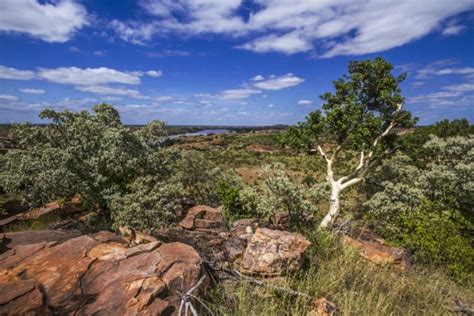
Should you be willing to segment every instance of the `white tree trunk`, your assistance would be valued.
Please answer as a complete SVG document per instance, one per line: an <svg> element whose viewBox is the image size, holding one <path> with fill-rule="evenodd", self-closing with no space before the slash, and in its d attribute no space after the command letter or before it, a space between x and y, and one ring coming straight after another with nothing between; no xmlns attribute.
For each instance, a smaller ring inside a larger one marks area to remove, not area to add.
<svg viewBox="0 0 474 316"><path fill-rule="evenodd" d="M330 206L329 212L327 213L323 219L320 224L320 228L326 228L331 224L337 216L339 212L340 206L340 198L339 196L341 191L341 187L339 183L336 181L332 181L331 184Z"/></svg>

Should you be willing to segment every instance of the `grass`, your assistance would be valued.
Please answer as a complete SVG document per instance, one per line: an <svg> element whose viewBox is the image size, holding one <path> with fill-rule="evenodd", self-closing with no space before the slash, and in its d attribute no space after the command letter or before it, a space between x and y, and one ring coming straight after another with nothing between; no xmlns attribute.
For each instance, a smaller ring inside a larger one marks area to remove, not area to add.
<svg viewBox="0 0 474 316"><path fill-rule="evenodd" d="M456 298L461 298L464 302L472 304L474 300L474 293L448 279L442 272L419 268L415 268L409 271L401 271L389 266L376 266L365 261L352 249L342 245L338 237L320 233L312 233L313 243L303 268L296 274L273 281L279 285L294 289L317 298L323 296L337 305L337 315L447 315ZM294 298L288 295L276 292L246 283L231 289L219 286L212 291L210 300L212 308L217 314L230 315L305 315L314 309L313 302L305 298Z"/></svg>

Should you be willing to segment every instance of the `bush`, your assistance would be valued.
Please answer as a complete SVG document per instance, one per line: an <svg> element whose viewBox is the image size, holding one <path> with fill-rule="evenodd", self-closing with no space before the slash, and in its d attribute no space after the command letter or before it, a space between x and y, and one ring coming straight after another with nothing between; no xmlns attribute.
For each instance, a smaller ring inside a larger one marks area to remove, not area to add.
<svg viewBox="0 0 474 316"><path fill-rule="evenodd" d="M474 250L471 246L468 237L463 235L466 230L472 230L459 212L454 210L445 209L441 206L425 200L418 208L401 212L398 219L398 224L400 232L396 237L397 242L411 251L417 261L441 267L446 266L450 275L459 280L469 280L474 281L472 274L474 270Z"/></svg>
<svg viewBox="0 0 474 316"><path fill-rule="evenodd" d="M157 148L155 146L164 134L161 122L153 122L141 131L135 133L121 124L119 113L111 106L106 104L99 104L93 108L93 114L86 111L75 113L67 111L59 112L47 109L41 112L40 118L52 120L51 124L44 126L34 126L30 124L21 124L13 126L11 136L18 141L19 148L10 150L2 159L0 174L0 185L8 192L25 191L25 201L31 206L37 206L55 200L67 199L79 193L85 204L92 207L98 204L103 209L107 208L106 196L116 193L123 193L129 183L139 176L148 173L151 164L148 159Z"/></svg>

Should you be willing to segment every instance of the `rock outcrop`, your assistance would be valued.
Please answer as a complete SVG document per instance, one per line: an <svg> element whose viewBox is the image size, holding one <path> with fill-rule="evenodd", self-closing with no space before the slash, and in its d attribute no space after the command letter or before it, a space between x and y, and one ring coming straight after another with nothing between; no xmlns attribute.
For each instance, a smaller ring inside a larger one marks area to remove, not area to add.
<svg viewBox="0 0 474 316"><path fill-rule="evenodd" d="M61 204L54 202L49 203L42 207L36 208L23 212L16 214L4 219L0 220L0 227L12 224L16 222L27 221L38 219L45 216L52 214L56 214L61 212L74 213L81 211L80 204L80 198L76 197L71 200L71 201Z"/></svg>
<svg viewBox="0 0 474 316"><path fill-rule="evenodd" d="M280 275L298 268L304 251L312 244L300 234L284 231L274 230L263 228L258 228L248 244L244 253L242 263L242 272L269 276Z"/></svg>
<svg viewBox="0 0 474 316"><path fill-rule="evenodd" d="M0 315L23 314L80 314L84 315L97 314L120 315L157 315L176 314L180 303L180 293L184 293L198 282L201 272L201 258L192 247L178 242L166 243L156 241L131 247L120 237L110 232L101 232L97 234L77 237L61 242L44 241L32 244L18 245L0 255Z"/></svg>
<svg viewBox="0 0 474 316"><path fill-rule="evenodd" d="M343 241L345 244L355 248L363 258L373 263L380 265L392 264L402 269L406 269L411 266L408 253L403 248L393 247L385 245L381 239L374 239L370 241L366 240L359 239L355 239L348 236L344 236Z"/></svg>
<svg viewBox="0 0 474 316"><path fill-rule="evenodd" d="M222 213L218 210L214 208L204 205L198 205L188 210L185 217L179 224L182 227L189 230L194 229L212 229L224 227L225 223Z"/></svg>

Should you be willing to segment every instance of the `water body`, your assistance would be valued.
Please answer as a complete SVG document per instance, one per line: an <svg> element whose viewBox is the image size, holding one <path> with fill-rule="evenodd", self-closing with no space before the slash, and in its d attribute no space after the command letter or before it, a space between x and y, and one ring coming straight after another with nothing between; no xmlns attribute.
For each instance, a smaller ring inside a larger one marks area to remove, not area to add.
<svg viewBox="0 0 474 316"><path fill-rule="evenodd" d="M204 136L216 134L227 134L233 132L232 130L226 129L205 129L207 130L203 130L195 132L186 133L173 135L169 136L169 138L174 139L176 138L186 136L184 137L193 136Z"/></svg>

